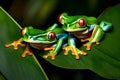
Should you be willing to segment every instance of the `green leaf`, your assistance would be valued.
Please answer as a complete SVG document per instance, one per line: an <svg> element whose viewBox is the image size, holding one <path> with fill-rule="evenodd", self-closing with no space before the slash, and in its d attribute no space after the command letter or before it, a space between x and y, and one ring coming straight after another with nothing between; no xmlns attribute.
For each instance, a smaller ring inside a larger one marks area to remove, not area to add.
<svg viewBox="0 0 120 80"><path fill-rule="evenodd" d="M113 27L111 31L110 32L106 32L105 36L102 40L100 45L93 44L91 51L86 51L85 47L83 46L82 46L79 48L87 52L89 54L86 56L79 55L81 56L80 60L76 60L75 58L76 57L71 55L71 53L70 51L68 56L63 55L64 51L62 51L56 56L56 60L54 61L53 61L49 58L46 59L47 61L56 66L64 68L73 69L88 69L93 71L102 76L106 78L116 79L120 79L120 46L119 42L120 38L120 19L119 21L120 17L120 4L118 5L117 5L108 9L99 17L98 21L100 21L104 20L109 22L113 24ZM42 56L41 53L40 56Z"/></svg>
<svg viewBox="0 0 120 80"><path fill-rule="evenodd" d="M0 73L0 80L6 80L4 76Z"/></svg>
<svg viewBox="0 0 120 80"><path fill-rule="evenodd" d="M24 48L20 47L19 46L19 50L15 51L14 49L13 51L13 47L7 48L4 46L6 43L10 43L20 38L20 29L21 27L14 21L16 20L13 20L0 6L0 70L2 74L3 74L6 79L11 80L48 80L48 79L44 71L41 66L38 62L34 55L32 56L27 56L26 58L22 58L21 55L21 54L24 50Z"/></svg>

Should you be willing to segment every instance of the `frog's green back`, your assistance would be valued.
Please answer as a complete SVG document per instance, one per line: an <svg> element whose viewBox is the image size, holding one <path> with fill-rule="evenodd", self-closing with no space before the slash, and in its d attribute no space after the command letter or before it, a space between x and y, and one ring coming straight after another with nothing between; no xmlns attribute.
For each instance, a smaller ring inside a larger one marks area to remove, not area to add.
<svg viewBox="0 0 120 80"><path fill-rule="evenodd" d="M58 24L54 23L56 24L54 24L51 26L46 30L47 32L51 31L57 33L55 34L59 34L64 33L64 30L62 28L58 27Z"/></svg>
<svg viewBox="0 0 120 80"><path fill-rule="evenodd" d="M45 32L45 31L38 29L29 29L28 32L28 34L32 36L40 34L44 34Z"/></svg>
<svg viewBox="0 0 120 80"><path fill-rule="evenodd" d="M65 31L61 28L57 28L52 31L55 32L57 34L65 33L63 32Z"/></svg>

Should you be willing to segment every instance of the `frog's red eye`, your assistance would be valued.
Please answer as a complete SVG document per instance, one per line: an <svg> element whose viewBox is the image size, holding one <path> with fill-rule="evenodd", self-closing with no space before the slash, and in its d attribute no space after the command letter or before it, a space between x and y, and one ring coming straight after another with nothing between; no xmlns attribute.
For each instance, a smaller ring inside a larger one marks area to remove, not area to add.
<svg viewBox="0 0 120 80"><path fill-rule="evenodd" d="M62 14L61 13L58 17L58 21L61 22L62 18Z"/></svg>
<svg viewBox="0 0 120 80"><path fill-rule="evenodd" d="M22 28L21 33L23 36L26 32L26 28Z"/></svg>
<svg viewBox="0 0 120 80"><path fill-rule="evenodd" d="M81 26L81 27L85 25L86 23L85 19L83 18L81 18L78 22L79 26Z"/></svg>
<svg viewBox="0 0 120 80"><path fill-rule="evenodd" d="M54 32L50 32L48 35L48 39L51 40L53 40L56 36Z"/></svg>

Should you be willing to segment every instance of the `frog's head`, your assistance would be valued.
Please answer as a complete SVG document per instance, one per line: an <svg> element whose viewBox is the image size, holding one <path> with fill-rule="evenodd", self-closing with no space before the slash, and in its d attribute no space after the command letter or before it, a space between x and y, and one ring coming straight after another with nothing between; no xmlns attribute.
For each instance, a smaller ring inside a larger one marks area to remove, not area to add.
<svg viewBox="0 0 120 80"><path fill-rule="evenodd" d="M58 18L58 21L64 26L62 28L66 31L70 32L81 31L82 31L87 29L89 25L96 24L96 18L94 17L80 16L68 16L67 13L62 13L64 14L60 14Z"/></svg>
<svg viewBox="0 0 120 80"><path fill-rule="evenodd" d="M22 29L21 33L23 37L23 39L25 42L36 43L43 43L47 44L56 42L56 36L54 32L50 31L46 31L38 29L34 29L33 27L26 27Z"/></svg>

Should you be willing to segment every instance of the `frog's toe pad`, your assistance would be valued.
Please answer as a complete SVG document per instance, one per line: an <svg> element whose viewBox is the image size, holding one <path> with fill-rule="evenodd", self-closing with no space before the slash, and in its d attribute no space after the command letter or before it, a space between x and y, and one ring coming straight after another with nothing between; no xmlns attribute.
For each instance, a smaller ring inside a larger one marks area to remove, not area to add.
<svg viewBox="0 0 120 80"><path fill-rule="evenodd" d="M82 55L87 55L87 52L82 51L81 54Z"/></svg>
<svg viewBox="0 0 120 80"><path fill-rule="evenodd" d="M5 44L5 47L10 47L12 45L10 44Z"/></svg>
<svg viewBox="0 0 120 80"><path fill-rule="evenodd" d="M101 44L99 43L101 42L96 42L97 45Z"/></svg>
<svg viewBox="0 0 120 80"><path fill-rule="evenodd" d="M77 61L79 59L81 58L78 56L76 56Z"/></svg>
<svg viewBox="0 0 120 80"><path fill-rule="evenodd" d="M42 57L45 58L45 59L49 57L50 56L51 56L51 60L55 60L55 54L53 53L51 54L47 54Z"/></svg>
<svg viewBox="0 0 120 80"><path fill-rule="evenodd" d="M24 58L27 56L24 54L22 54L21 57Z"/></svg>
<svg viewBox="0 0 120 80"><path fill-rule="evenodd" d="M48 56L49 55L45 55L42 57L46 59Z"/></svg>

